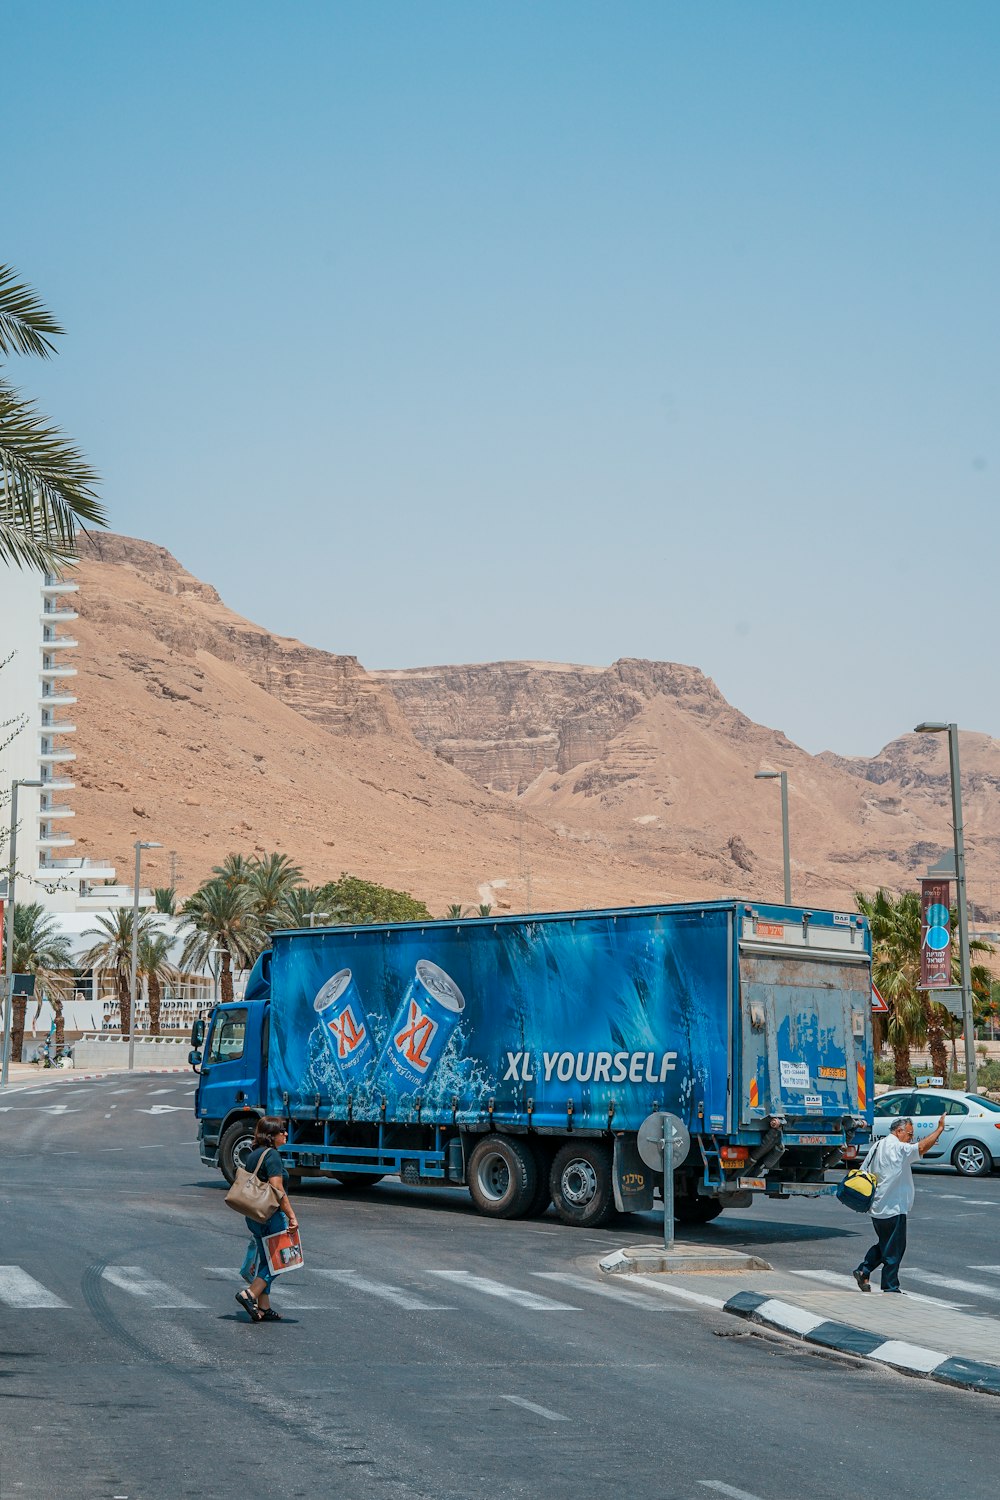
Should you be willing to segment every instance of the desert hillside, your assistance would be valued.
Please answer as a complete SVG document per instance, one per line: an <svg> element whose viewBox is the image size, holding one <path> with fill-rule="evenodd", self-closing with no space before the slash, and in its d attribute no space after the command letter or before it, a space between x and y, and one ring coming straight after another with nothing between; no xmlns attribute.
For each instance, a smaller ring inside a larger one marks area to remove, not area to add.
<svg viewBox="0 0 1000 1500"><path fill-rule="evenodd" d="M152 882L167 883L174 850L179 887L188 892L228 850L286 850L314 881L346 870L413 891L439 912L447 903L488 901L513 911L743 894L781 895L781 849L778 787L752 780L761 767L789 771L794 894L814 904L847 905L856 886L907 884L950 840L947 761L940 739L906 735L870 761L807 754L781 734L749 721L694 667L631 659L601 667L519 662L368 673L355 657L314 649L241 618L160 546L108 534L100 536L79 563L75 832L81 852L112 855L126 879L135 838L162 841L143 866ZM963 737L970 894L984 909L995 910L1000 889L1000 744L972 733Z"/></svg>

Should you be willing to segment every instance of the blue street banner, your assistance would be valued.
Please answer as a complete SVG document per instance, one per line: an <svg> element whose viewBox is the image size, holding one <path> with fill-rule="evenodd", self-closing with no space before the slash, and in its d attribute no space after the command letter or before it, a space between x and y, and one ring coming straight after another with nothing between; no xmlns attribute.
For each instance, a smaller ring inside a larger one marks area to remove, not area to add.
<svg viewBox="0 0 1000 1500"><path fill-rule="evenodd" d="M950 881L926 877L921 882L921 908L922 916L920 988L926 990L952 987L951 964Z"/></svg>

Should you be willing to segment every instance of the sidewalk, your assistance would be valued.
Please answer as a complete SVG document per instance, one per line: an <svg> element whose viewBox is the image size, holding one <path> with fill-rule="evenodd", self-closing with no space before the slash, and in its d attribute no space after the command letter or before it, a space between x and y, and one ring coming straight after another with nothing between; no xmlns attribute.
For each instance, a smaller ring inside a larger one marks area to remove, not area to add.
<svg viewBox="0 0 1000 1500"><path fill-rule="evenodd" d="M750 1320L823 1347L885 1363L901 1371L1000 1396L1000 1319L944 1307L939 1300L913 1293L888 1299L876 1288L869 1294L861 1293L851 1277L822 1272L823 1283L788 1271L754 1270L737 1273L685 1274L650 1274L644 1279L666 1294ZM602 1260L601 1269L610 1275L640 1266L640 1252L626 1251Z"/></svg>
<svg viewBox="0 0 1000 1500"><path fill-rule="evenodd" d="M48 1084L81 1082L127 1072L127 1060L107 1064L104 1068L89 1070L43 1068L30 1063L10 1063L8 1073L8 1086L22 1088L29 1085L33 1087ZM169 1073L192 1073L191 1067L173 1066L154 1067L147 1064L137 1064L133 1071L135 1075Z"/></svg>

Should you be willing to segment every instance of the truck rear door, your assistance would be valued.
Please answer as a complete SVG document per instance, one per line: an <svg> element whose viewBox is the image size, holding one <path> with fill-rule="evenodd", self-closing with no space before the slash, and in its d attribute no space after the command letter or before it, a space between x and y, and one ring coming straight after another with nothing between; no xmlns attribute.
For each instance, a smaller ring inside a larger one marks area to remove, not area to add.
<svg viewBox="0 0 1000 1500"><path fill-rule="evenodd" d="M803 913L780 907L767 913L753 912L743 916L739 946L741 1041L739 1117L742 1125L758 1124L763 1116L780 1115L789 1120L817 1121L868 1113L872 1090L869 1068L871 1052L871 978L866 929L852 916L829 913Z"/></svg>

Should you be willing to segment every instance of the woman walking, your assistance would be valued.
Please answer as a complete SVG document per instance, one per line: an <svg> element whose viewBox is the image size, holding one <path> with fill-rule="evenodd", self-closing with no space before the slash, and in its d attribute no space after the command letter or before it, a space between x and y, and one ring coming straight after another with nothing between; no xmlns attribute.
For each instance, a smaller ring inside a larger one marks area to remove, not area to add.
<svg viewBox="0 0 1000 1500"><path fill-rule="evenodd" d="M298 1222L287 1194L288 1175L277 1148L287 1140L288 1132L284 1120L265 1116L258 1120L254 1135L253 1146L245 1159L245 1167L263 1180L268 1179L278 1196L279 1207L267 1222L260 1223L246 1216L245 1221L258 1247L257 1275L248 1287L236 1294L236 1299L252 1321L281 1321L280 1315L270 1307L269 1294L273 1276L269 1269L263 1239L286 1228L297 1229Z"/></svg>

